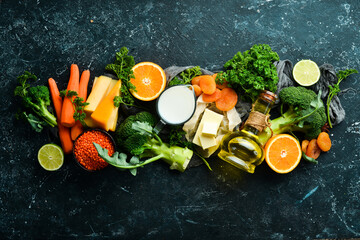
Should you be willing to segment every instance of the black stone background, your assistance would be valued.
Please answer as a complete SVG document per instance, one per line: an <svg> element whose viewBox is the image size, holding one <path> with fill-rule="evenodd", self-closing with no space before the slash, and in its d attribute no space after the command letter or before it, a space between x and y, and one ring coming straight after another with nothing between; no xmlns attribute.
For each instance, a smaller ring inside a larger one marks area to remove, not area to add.
<svg viewBox="0 0 360 240"><path fill-rule="evenodd" d="M40 77L38 84L46 84L49 77L56 78L61 89L66 87L71 63L77 63L81 70L89 68L93 77L102 74L106 64L113 61L115 52L126 45L137 62L153 61L165 68L172 65L199 65L210 70L217 70L238 51L244 51L258 43L268 43L281 59L289 59L294 62L303 59L312 59L319 64L330 63L337 69L356 68L360 71L359 2L355 0L313 1L273 0L225 1L94 1L64 1L46 0L28 1L0 0L0 85L2 93L0 97L0 150L0 237L11 239L189 239L298 239L351 238L360 237L360 149L359 90L358 75L348 78L340 87L352 89L340 97L347 114L345 121L331 130L332 150L321 155L318 166L303 162L290 174L280 175L272 172L265 163L258 167L254 175L246 174L215 158L209 161L214 170L210 171L203 165L180 173L169 170L167 165L159 162L140 169L137 177L110 167L97 173L88 173L78 167L71 158L67 158L63 167L58 172L47 172L37 163L37 150L51 140L47 132L35 133L23 122L15 121L13 116L19 106L13 95L17 76L28 70Z"/></svg>

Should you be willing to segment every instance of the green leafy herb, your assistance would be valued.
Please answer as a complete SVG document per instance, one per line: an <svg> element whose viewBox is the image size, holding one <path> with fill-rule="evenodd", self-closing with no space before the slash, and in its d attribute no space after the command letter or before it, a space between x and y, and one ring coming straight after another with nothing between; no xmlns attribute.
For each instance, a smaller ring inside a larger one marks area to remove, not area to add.
<svg viewBox="0 0 360 240"><path fill-rule="evenodd" d="M30 80L37 81L37 77L33 74L25 70L24 74L18 77L19 86L16 87L14 91L14 96L19 96L22 100L23 109L15 116L18 118L26 119L30 124L33 129L38 132L42 130L44 126L48 126L53 127L57 125L56 117L48 111L47 107L51 104L50 98L50 94L49 89L45 86L32 86L27 82ZM30 111L31 113L25 112Z"/></svg>
<svg viewBox="0 0 360 240"><path fill-rule="evenodd" d="M169 86L191 84L191 81L194 77L202 75L202 74L201 70L199 66L194 66L196 67L190 68L185 70L179 74L180 78L179 79L176 75L169 83Z"/></svg>
<svg viewBox="0 0 360 240"><path fill-rule="evenodd" d="M348 69L346 70L341 70L336 74L338 79L338 82L332 86L329 86L329 93L327 99L326 106L327 104L327 112L329 127L332 128L332 124L331 122L329 110L330 108L330 104L333 97L337 95L340 91L340 86L339 86L342 80L346 79L349 75L356 73L358 73L358 71L354 69Z"/></svg>
<svg viewBox="0 0 360 240"><path fill-rule="evenodd" d="M265 44L253 45L250 50L248 50L243 53L239 52L230 60L224 64L225 71L219 73L217 79L217 83L223 84L221 83L227 82L230 87L237 91L244 100L249 100L254 102L262 90L268 90L274 92L277 90L278 77L276 68L273 63L279 60L279 57L277 53L272 51L269 45Z"/></svg>
<svg viewBox="0 0 360 240"><path fill-rule="evenodd" d="M193 144L186 139L185 137L186 133L182 128L182 126L178 126L174 125L175 126L170 126L169 141L169 145L172 146L179 146L186 147L190 149L193 149Z"/></svg>
<svg viewBox="0 0 360 240"><path fill-rule="evenodd" d="M85 102L83 98L79 97L78 98L78 94L76 91L68 90L64 90L60 91L60 97L66 97L70 98L71 101L74 109L75 111L73 115L73 117L77 122L77 120L80 121L83 126L87 126L85 122L86 114L84 111L84 107L90 103Z"/></svg>
<svg viewBox="0 0 360 240"><path fill-rule="evenodd" d="M129 106L131 106L140 107L135 104L135 101L132 95L128 89L125 85L122 85L120 91L120 95L114 97L114 106L119 107L120 107L120 104L123 104Z"/></svg>
<svg viewBox="0 0 360 240"><path fill-rule="evenodd" d="M118 107L122 104L129 106L139 107L135 104L135 100L130 91L136 91L136 87L129 80L134 77L133 73L132 68L135 64L133 56L128 55L129 51L126 47L122 47L119 52L116 53L116 57L114 63L108 64L105 68L106 70L111 72L115 74L118 79L122 81L122 85L120 91L120 96L116 96L114 99L114 106Z"/></svg>

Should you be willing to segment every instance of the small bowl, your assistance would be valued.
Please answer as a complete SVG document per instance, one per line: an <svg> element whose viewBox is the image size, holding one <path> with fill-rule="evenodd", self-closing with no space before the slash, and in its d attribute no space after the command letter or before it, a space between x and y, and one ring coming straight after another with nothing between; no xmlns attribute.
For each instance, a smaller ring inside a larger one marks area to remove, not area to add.
<svg viewBox="0 0 360 240"><path fill-rule="evenodd" d="M78 166L83 169L87 171L88 172L95 172L101 170L101 169L96 170L92 170L88 169L81 164L76 157L75 152L75 147L78 140L84 133L91 131L95 131L100 132L104 134L109 138L111 142L114 147L114 151L116 148L116 146L114 138L106 131L102 129L94 128L96 129L88 129L82 132L75 140L73 146L73 152L72 150L73 157Z"/></svg>

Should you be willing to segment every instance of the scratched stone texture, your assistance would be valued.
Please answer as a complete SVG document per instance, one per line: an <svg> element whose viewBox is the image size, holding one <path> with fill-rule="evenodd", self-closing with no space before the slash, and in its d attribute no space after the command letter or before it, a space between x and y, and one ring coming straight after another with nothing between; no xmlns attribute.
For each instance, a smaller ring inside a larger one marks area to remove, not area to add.
<svg viewBox="0 0 360 240"><path fill-rule="evenodd" d="M0 237L7 239L269 239L343 239L360 237L360 150L359 75L351 76L341 84L341 89L349 89L340 98L346 111L346 119L331 130L333 150L320 156L318 166L303 162L290 174L280 175L271 171L264 162L253 175L245 174L215 158L208 160L214 171L209 171L204 165L189 169L181 174L171 171L164 163L155 163L139 170L137 177L110 167L98 173L88 173L77 167L71 157L67 157L64 166L57 172L45 172L37 162L37 151L44 144L55 141L50 132L35 133L25 124L13 118L20 104L13 96L17 76L28 70L39 76L38 84L46 84L49 77L56 79L61 89L66 87L71 63L77 63L81 69L91 69L92 78L103 73L105 65L113 61L115 52L126 45L137 62L154 61L163 67L197 65L212 71L220 70L225 62L238 51L244 51L258 43L268 43L281 59L289 59L294 63L302 59L312 59L320 65L330 63L338 70L349 68L360 68L360 15L359 2L355 0L327 1L323 0L299 1L292 0L204 1L200 0L184 1L78 1L35 0L31 1L0 0L0 85L2 92L0 96Z"/></svg>

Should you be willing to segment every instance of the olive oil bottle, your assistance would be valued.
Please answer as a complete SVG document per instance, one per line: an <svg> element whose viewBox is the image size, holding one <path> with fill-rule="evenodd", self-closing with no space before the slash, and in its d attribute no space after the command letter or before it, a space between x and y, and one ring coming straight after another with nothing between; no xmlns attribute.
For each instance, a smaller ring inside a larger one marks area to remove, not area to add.
<svg viewBox="0 0 360 240"><path fill-rule="evenodd" d="M221 159L233 165L238 168L250 173L254 173L255 167L262 163L264 159L264 149L258 141L258 134L266 128L268 123L269 113L277 98L276 94L266 90L261 92L258 98L253 105L252 109L246 122L242 130L230 133L223 137L218 155Z"/></svg>

